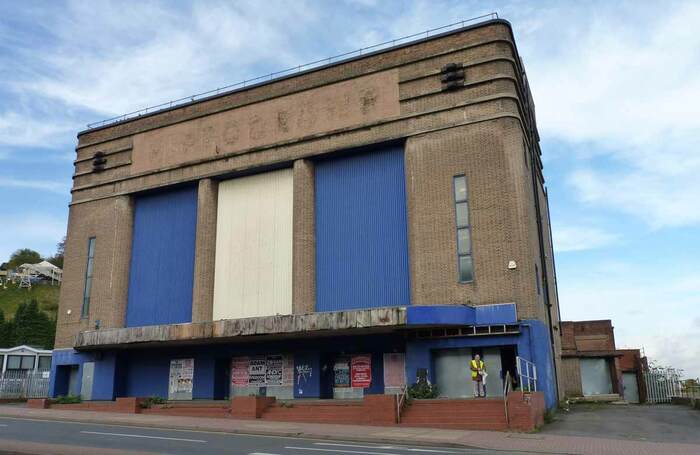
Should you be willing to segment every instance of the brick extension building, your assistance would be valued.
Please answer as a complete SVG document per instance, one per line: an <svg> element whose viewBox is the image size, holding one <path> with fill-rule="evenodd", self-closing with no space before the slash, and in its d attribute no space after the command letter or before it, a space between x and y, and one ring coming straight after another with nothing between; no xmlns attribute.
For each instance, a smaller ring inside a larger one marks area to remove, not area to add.
<svg viewBox="0 0 700 455"><path fill-rule="evenodd" d="M646 358L642 357L639 349L617 349L614 334L614 328L611 320L594 320L590 321L561 321L562 345L562 353L561 383L565 396L570 397L582 397L588 399L607 399L614 400L622 398L634 403L646 401L646 387L642 373L648 369Z"/></svg>
<svg viewBox="0 0 700 455"><path fill-rule="evenodd" d="M487 360L490 396L502 395L502 375L515 372L516 356L535 363L548 407L557 404L557 368L560 350L559 317L548 208L532 97L508 21L489 21L84 131L79 133L50 394L81 394L85 400L111 400L117 397L156 395L173 399L218 399L255 393L284 398L337 398L392 393L424 372L446 397L471 396L466 362L477 351Z"/></svg>

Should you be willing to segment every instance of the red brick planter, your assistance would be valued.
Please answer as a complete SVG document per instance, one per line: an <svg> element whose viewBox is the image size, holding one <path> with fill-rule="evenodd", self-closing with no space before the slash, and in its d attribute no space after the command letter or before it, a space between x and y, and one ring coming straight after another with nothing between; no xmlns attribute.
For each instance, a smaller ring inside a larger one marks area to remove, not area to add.
<svg viewBox="0 0 700 455"><path fill-rule="evenodd" d="M231 400L231 418L252 419L260 418L266 408L273 404L277 400L273 397L247 396L241 396L235 397Z"/></svg>

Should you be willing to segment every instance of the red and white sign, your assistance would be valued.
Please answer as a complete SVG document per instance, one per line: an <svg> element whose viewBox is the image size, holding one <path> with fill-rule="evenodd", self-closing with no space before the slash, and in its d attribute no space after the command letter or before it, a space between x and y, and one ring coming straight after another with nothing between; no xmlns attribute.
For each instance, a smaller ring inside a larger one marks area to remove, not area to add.
<svg viewBox="0 0 700 455"><path fill-rule="evenodd" d="M371 355L358 355L351 358L351 386L354 388L366 388L371 386Z"/></svg>

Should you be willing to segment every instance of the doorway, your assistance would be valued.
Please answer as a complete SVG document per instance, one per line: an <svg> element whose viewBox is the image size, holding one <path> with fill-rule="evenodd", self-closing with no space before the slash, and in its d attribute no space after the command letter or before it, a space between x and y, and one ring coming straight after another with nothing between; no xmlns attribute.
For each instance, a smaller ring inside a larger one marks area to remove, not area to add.
<svg viewBox="0 0 700 455"><path fill-rule="evenodd" d="M580 363L581 378L583 395L587 396L607 394L612 394L613 392L610 369L606 358L581 358Z"/></svg>

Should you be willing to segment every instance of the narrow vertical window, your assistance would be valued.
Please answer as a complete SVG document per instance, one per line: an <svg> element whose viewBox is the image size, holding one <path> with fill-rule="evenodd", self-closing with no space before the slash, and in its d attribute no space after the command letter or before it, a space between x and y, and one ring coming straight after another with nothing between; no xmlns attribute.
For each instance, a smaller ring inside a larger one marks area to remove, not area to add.
<svg viewBox="0 0 700 455"><path fill-rule="evenodd" d="M455 211L457 234L457 246L458 260L459 282L469 282L473 281L473 263L471 243L471 232L469 214L467 184L466 177L463 175L453 177L455 204Z"/></svg>
<svg viewBox="0 0 700 455"><path fill-rule="evenodd" d="M81 313L81 318L87 318L89 313L90 297L94 264L95 242L95 236L88 239L88 254L86 270L84 292Z"/></svg>

